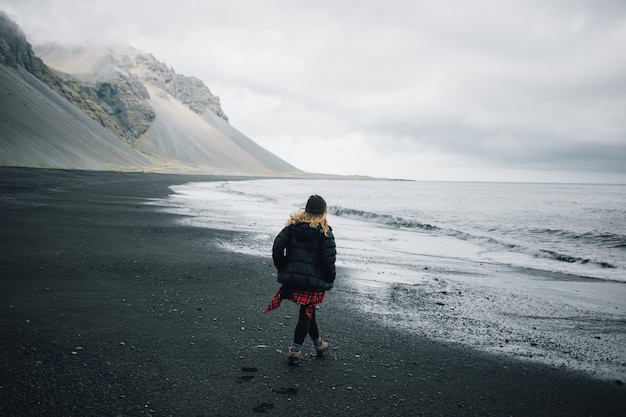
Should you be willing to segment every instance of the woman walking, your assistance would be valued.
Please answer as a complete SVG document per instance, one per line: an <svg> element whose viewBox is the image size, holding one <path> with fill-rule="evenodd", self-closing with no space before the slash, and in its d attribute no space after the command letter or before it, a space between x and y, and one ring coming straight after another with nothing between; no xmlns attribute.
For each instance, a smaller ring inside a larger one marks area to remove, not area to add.
<svg viewBox="0 0 626 417"><path fill-rule="evenodd" d="M276 237L273 245L272 254L274 264L278 271L278 281L282 285L265 310L267 312L279 307L282 300L291 300L300 306L298 322L295 329L293 341L288 353L288 364L294 366L299 364L302 348L307 335L311 337L318 357L324 357L330 345L320 337L316 317L316 307L324 301L325 291L332 289L336 274L335 264L336 256L336 247L334 237L326 218L327 209L325 200L316 194L308 198L305 209L291 215L286 225Z"/></svg>

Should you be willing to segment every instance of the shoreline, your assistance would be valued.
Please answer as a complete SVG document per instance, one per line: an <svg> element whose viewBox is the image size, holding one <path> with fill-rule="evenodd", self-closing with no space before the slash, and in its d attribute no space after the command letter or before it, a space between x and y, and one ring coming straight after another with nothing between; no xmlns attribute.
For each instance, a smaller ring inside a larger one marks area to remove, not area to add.
<svg viewBox="0 0 626 417"><path fill-rule="evenodd" d="M1 209L0 320L0 415L199 415L248 416L263 411L280 415L307 408L309 415L429 415L620 416L626 408L625 386L590 378L580 373L498 357L386 327L352 309L353 289L339 281L319 311L320 330L331 343L330 355L322 361L307 355L301 366L291 370L286 364L286 349L292 336L296 307L287 303L271 313L261 312L277 288L271 258L226 252L213 243L235 233L177 225L172 216L142 202L167 196L170 185L188 182L231 179L227 177L0 168Z"/></svg>
<svg viewBox="0 0 626 417"><path fill-rule="evenodd" d="M382 325L418 335L442 343L455 344L496 356L580 372L590 377L608 382L623 381L625 373L623 315L615 306L624 304L620 297L625 284L612 281L574 279L566 282L554 282L549 280L530 278L512 272L498 271L508 277L509 282L493 284L493 280L472 277L464 280L436 273L429 276L421 274L414 279L408 278L409 271L404 273L402 281L385 282L385 271L357 269L347 276L347 283L355 290L354 305Z"/></svg>
<svg viewBox="0 0 626 417"><path fill-rule="evenodd" d="M415 232L406 235L394 228L383 230L384 240L394 246L370 244L371 235L381 239L376 230L362 232L369 223L331 216L339 251L338 266L346 267L342 280L358 298L351 300L356 314L367 314L386 327L393 327L447 343L458 343L481 351L568 369L580 370L593 377L609 381L626 380L626 335L623 326L626 315L626 282L576 275L569 271L555 271L537 261L535 268L516 263L488 260L480 246L451 237ZM282 227L280 221L290 200L281 195L281 181L275 181L268 187L261 181L251 181L259 184L258 194L267 196L273 192L282 205L270 198L257 210L256 192L246 200L246 190L241 194L232 191L256 189L248 182L227 184L224 188L198 183L172 187L172 195L155 203L167 212L186 215L180 224L216 228L238 232L238 238L221 243L222 249L263 257L271 245L276 231ZM308 185L287 181L287 188L296 190ZM310 186L318 189L321 184L315 183Z"/></svg>

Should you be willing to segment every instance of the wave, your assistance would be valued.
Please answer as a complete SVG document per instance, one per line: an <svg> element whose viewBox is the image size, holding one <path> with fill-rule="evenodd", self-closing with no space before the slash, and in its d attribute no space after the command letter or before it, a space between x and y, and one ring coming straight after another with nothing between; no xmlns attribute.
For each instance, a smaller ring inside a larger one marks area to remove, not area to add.
<svg viewBox="0 0 626 417"><path fill-rule="evenodd" d="M600 232L590 231L582 233L578 233L559 229L539 228L529 229L529 232L538 235L544 235L556 236L563 239L578 241L584 244L589 244L612 249L626 248L626 236L619 234L608 232Z"/></svg>
<svg viewBox="0 0 626 417"><path fill-rule="evenodd" d="M545 250L541 249L539 250L528 252L532 255L538 258L550 259L563 262L570 263L590 264L598 266L602 268L608 268L612 269L617 268L617 266L605 261L592 260L589 258L574 256L569 255L550 250Z"/></svg>
<svg viewBox="0 0 626 417"><path fill-rule="evenodd" d="M424 231L463 240L477 242L492 249L525 254L536 258L547 259L566 263L589 264L604 268L617 268L617 266L609 262L578 256L566 254L553 250L532 248L518 243L508 243L493 237L478 235L458 230L443 227L387 214L383 214L354 209L331 206L328 210L332 215L364 221L383 225L395 228ZM577 233L562 230L546 229L530 229L527 233L537 236L543 234L557 236L563 239L578 240L581 244L590 245L598 245L611 248L626 248L626 236L610 233L597 233L593 232ZM494 228L489 231L498 233ZM517 234L524 233L518 229Z"/></svg>
<svg viewBox="0 0 626 417"><path fill-rule="evenodd" d="M398 228L409 228L426 230L431 231L443 230L438 227L432 225L385 214L381 214L359 210L331 206L328 209L329 213L341 217L357 219L385 225Z"/></svg>

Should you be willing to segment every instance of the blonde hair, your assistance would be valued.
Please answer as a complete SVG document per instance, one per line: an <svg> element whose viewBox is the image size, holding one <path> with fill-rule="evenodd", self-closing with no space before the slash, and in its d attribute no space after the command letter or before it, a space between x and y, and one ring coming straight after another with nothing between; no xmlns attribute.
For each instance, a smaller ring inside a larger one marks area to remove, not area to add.
<svg viewBox="0 0 626 417"><path fill-rule="evenodd" d="M326 212L319 214L313 214L309 213L304 210L301 210L297 212L292 214L287 222L287 226L300 223L308 223L311 228L316 228L320 225L324 234L327 235L329 230L329 227L326 216Z"/></svg>

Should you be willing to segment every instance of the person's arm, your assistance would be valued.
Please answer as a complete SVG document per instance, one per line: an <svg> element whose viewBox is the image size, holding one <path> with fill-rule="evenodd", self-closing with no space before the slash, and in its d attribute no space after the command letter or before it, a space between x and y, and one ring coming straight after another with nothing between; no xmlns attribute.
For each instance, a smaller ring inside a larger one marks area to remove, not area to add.
<svg viewBox="0 0 626 417"><path fill-rule="evenodd" d="M329 230L327 235L322 234L321 249L321 269L324 276L324 280L328 282L334 282L336 275L336 269L335 265L336 259L336 246L332 230Z"/></svg>
<svg viewBox="0 0 626 417"><path fill-rule="evenodd" d="M275 266L279 272L286 266L287 261L287 257L288 231L288 227L284 227L281 231L275 238L272 250L272 255L273 261Z"/></svg>

